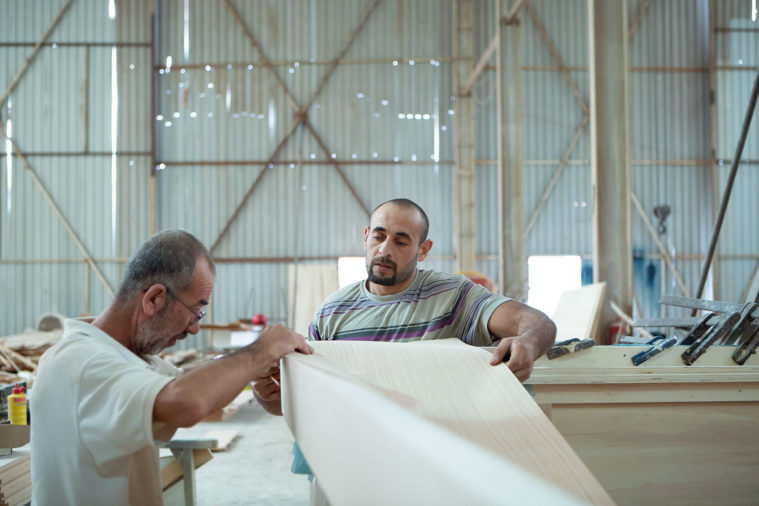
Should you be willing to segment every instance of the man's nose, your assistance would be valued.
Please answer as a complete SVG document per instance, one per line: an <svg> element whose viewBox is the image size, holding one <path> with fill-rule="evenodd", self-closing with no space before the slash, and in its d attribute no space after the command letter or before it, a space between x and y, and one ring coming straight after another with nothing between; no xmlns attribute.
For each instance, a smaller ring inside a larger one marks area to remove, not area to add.
<svg viewBox="0 0 759 506"><path fill-rule="evenodd" d="M392 255L392 244L387 240L386 240L380 244L380 247L378 251L382 256L388 257Z"/></svg>

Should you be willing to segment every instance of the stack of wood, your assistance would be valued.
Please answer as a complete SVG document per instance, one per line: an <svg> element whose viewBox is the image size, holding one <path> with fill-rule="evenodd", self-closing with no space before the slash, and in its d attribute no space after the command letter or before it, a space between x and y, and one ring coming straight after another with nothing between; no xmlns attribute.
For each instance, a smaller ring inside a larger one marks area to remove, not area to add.
<svg viewBox="0 0 759 506"><path fill-rule="evenodd" d="M14 506L22 504L28 504L31 500L30 457L30 453L19 451L8 457L3 457L0 461L0 506Z"/></svg>
<svg viewBox="0 0 759 506"><path fill-rule="evenodd" d="M52 344L50 343L27 343L14 341L15 344L10 344L5 337L4 339L0 339L0 383L13 383L24 380L29 382L31 377L35 375L39 361L42 355Z"/></svg>

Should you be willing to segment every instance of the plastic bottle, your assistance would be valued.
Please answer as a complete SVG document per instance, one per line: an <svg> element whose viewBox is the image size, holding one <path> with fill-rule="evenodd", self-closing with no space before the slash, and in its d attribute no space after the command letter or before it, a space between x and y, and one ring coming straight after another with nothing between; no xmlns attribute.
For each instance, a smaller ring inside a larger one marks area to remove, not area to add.
<svg viewBox="0 0 759 506"><path fill-rule="evenodd" d="M27 425L27 401L25 393L25 387L19 387L18 383L16 383L11 395L8 396L8 414L11 424L18 425Z"/></svg>

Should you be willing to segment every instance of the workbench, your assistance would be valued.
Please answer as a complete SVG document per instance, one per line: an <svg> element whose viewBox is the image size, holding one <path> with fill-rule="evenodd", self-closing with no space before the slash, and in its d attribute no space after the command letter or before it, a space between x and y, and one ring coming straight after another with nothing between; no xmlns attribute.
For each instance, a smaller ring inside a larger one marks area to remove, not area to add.
<svg viewBox="0 0 759 506"><path fill-rule="evenodd" d="M543 357L536 362L534 371L526 386L563 436L618 505L682 504L695 505L759 504L759 438L756 429L759 418L759 358L754 354L742 367L735 364L730 357L735 347L712 346L693 366L685 366L680 356L687 346L675 346L635 368L629 359L647 346L596 346L552 360Z"/></svg>

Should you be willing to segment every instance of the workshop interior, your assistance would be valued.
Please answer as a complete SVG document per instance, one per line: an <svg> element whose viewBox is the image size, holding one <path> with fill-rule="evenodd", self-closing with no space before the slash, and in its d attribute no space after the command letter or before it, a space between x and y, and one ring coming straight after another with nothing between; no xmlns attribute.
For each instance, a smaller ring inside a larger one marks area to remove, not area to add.
<svg viewBox="0 0 759 506"><path fill-rule="evenodd" d="M371 285L370 224L378 205L407 198L426 212L431 248L417 268L462 275L480 290L537 308L555 323L556 337L521 383L504 364L488 364L499 345L472 347L463 335L411 342L373 343L363 337L309 341L316 353L285 355L272 379L281 390L282 417L269 414L247 382L230 403L156 448L163 504L353 505L358 504L650 504L759 505L759 439L754 432L759 409L759 32L757 0L0 0L0 395L0 504L34 504L33 448L35 385L42 356L63 341L69 319L97 317L113 302L131 255L156 232L184 229L205 245L215 265L215 285L202 314L178 299L196 318L197 329L159 354L183 373L248 348L278 324L310 339L328 297L350 285ZM305 475L294 471L293 450L308 462Z"/></svg>

